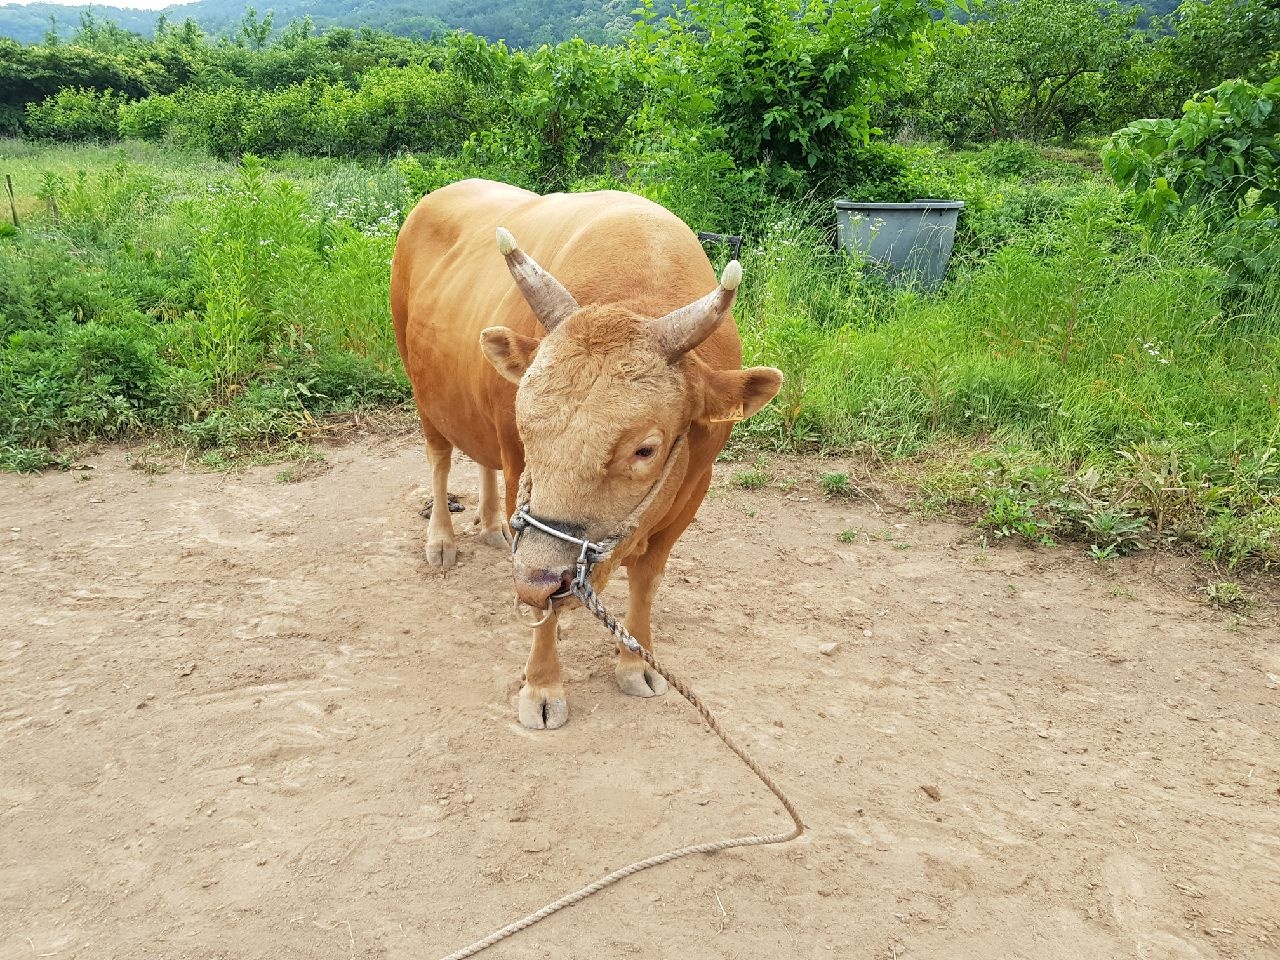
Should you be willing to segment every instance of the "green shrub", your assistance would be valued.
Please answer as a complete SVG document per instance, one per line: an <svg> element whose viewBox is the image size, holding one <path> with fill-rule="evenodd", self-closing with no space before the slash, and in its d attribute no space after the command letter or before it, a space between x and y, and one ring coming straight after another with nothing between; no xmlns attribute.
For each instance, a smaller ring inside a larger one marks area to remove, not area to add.
<svg viewBox="0 0 1280 960"><path fill-rule="evenodd" d="M9 469L37 469L57 461L60 444L179 429L187 443L247 449L254 436L274 445L313 430L313 414L400 402L408 395L387 313L388 265L407 190L401 173L390 165L369 169L326 161L290 161L291 180L249 156L239 169L175 166L172 155L163 155L167 168L133 163L128 152L68 151L69 161L47 165L39 193L62 212L56 225L47 211L31 218L32 227L0 242L0 461Z"/></svg>
<svg viewBox="0 0 1280 960"><path fill-rule="evenodd" d="M1280 81L1280 77L1257 86L1233 79L1186 103L1181 119L1138 120L1116 133L1102 151L1104 167L1119 186L1128 191L1139 218L1154 229L1181 221L1198 228L1205 242L1233 276L1239 296L1269 310L1280 309L1280 113Z"/></svg>
<svg viewBox="0 0 1280 960"><path fill-rule="evenodd" d="M874 142L850 147L833 155L828 165L827 184L844 199L879 202L908 202L923 198L947 196L954 188L953 182L929 148L911 147L885 142Z"/></svg>
<svg viewBox="0 0 1280 960"><path fill-rule="evenodd" d="M435 190L459 180L482 175L484 171L481 167L467 160L449 157L407 155L391 161L392 165L403 177L410 195L415 198L419 198Z"/></svg>
<svg viewBox="0 0 1280 960"><path fill-rule="evenodd" d="M26 129L31 136L43 139L73 141L108 141L118 139L120 132L119 109L128 102L128 98L109 89L104 91L65 86L52 96L39 103L29 104L26 110Z"/></svg>
<svg viewBox="0 0 1280 960"><path fill-rule="evenodd" d="M199 419L179 426L180 433L199 450L218 449L234 455L251 448L278 446L305 433L310 421L297 385L271 383L267 384L251 384L246 390L233 394L229 401L211 410Z"/></svg>
<svg viewBox="0 0 1280 960"><path fill-rule="evenodd" d="M1046 164L1042 153L1031 144L1024 142L1005 140L986 146L978 156L978 164L985 174L998 178L1022 177L1045 168Z"/></svg>
<svg viewBox="0 0 1280 960"><path fill-rule="evenodd" d="M28 332L11 335L0 360L0 445L30 448L49 446L67 440L106 439L124 436L150 421L166 372L155 351L155 342L142 317L123 324L90 323L79 325L64 322L55 327L53 334Z"/></svg>
<svg viewBox="0 0 1280 960"><path fill-rule="evenodd" d="M583 189L623 189L641 194L667 207L695 230L731 235L757 236L776 207L779 196L794 196L802 191L788 169L759 166L741 169L726 152L715 150L699 150L695 144L650 151L631 159L627 178L622 180L607 176L584 180L575 185Z"/></svg>
<svg viewBox="0 0 1280 960"><path fill-rule="evenodd" d="M156 95L121 104L118 112L119 120L119 133L121 137L154 141L164 140L175 125L184 106L179 98L172 95Z"/></svg>
<svg viewBox="0 0 1280 960"><path fill-rule="evenodd" d="M1123 189L1131 190L1139 217L1152 225L1197 205L1217 223L1273 214L1280 203L1280 76L1257 87L1242 81L1228 81L1186 104L1182 119L1138 120L1117 132L1103 150L1104 168Z"/></svg>
<svg viewBox="0 0 1280 960"><path fill-rule="evenodd" d="M1227 568L1234 568L1246 561L1268 561L1280 564L1280 508L1270 507L1242 515L1224 511L1213 515L1203 534L1205 553L1210 560L1227 564Z"/></svg>
<svg viewBox="0 0 1280 960"><path fill-rule="evenodd" d="M364 74L354 95L339 105L334 105L334 152L358 156L385 156L404 150L455 155L478 123L472 116L468 85L455 73L422 66L402 69L386 68L372 70Z"/></svg>
<svg viewBox="0 0 1280 960"><path fill-rule="evenodd" d="M0 103L0 136L15 136L21 132L25 115L24 108L15 104Z"/></svg>

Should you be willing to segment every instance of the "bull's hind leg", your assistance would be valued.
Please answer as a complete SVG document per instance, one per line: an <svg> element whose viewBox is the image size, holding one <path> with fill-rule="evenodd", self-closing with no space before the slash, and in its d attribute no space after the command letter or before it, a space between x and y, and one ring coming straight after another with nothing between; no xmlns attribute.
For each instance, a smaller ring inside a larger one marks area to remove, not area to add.
<svg viewBox="0 0 1280 960"><path fill-rule="evenodd" d="M451 468L453 447L424 417L422 423L426 444L426 451L432 474L433 503L425 552L427 562L442 569L450 569L456 563L456 544L448 498L448 481Z"/></svg>
<svg viewBox="0 0 1280 960"><path fill-rule="evenodd" d="M475 522L479 528L477 535L479 541L487 545L504 549L508 548L510 539L506 523L503 498L499 491L498 480L498 471L484 467L480 467L481 486L478 512Z"/></svg>
<svg viewBox="0 0 1280 960"><path fill-rule="evenodd" d="M522 726L532 729L554 729L563 725L568 719L568 708L563 687L557 648L558 631L556 614L552 613L545 622L534 628L534 639L524 674L524 684L518 697L518 715Z"/></svg>

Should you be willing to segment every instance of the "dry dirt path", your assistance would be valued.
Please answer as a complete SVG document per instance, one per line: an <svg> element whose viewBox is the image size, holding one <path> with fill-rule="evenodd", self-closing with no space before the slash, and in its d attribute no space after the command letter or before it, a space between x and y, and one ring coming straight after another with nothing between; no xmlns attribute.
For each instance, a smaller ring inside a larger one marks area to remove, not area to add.
<svg viewBox="0 0 1280 960"><path fill-rule="evenodd" d="M581 612L569 617L563 644L572 719L564 730L534 734L517 726L513 702L528 640L511 613L505 558L463 538L461 565L442 578L422 562L425 465L418 445L405 437L329 450L331 469L298 483L276 483L277 466L234 475L130 470L126 451L104 451L91 473L0 479L0 958L421 958L432 960L622 863L686 842L785 827L782 811L674 693L646 703L616 692L605 634ZM1264 612L1243 620L1193 602L1152 575L1150 560L1097 566L1066 551L984 550L971 530L859 504L828 504L811 490L746 492L719 486L678 548L656 611L660 650L797 800L811 828L800 843L691 858L632 879L491 950L487 957L648 958L1280 958L1280 633ZM474 507L474 470L455 471L462 502ZM836 541L843 528L863 529L855 544Z"/></svg>

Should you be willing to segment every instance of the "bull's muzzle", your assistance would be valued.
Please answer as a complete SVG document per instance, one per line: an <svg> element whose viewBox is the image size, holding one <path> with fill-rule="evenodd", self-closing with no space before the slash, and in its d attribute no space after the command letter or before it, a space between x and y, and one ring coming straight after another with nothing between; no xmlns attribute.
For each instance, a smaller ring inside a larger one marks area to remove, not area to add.
<svg viewBox="0 0 1280 960"><path fill-rule="evenodd" d="M526 568L517 563L513 572L513 578L517 595L522 603L538 609L546 609L553 600L568 596L574 577L574 570L569 568L555 570Z"/></svg>

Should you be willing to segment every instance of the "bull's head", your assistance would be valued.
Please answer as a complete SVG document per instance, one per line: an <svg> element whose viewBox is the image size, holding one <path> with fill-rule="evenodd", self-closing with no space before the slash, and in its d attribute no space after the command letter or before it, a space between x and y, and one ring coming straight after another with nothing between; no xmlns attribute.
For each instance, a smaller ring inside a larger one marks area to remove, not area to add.
<svg viewBox="0 0 1280 960"><path fill-rule="evenodd" d="M530 484L529 513L543 522L581 538L600 541L616 537L641 506L651 522L666 513L688 470L689 444L681 442L694 424L743 419L760 410L781 389L782 373L770 367L713 371L691 353L728 317L743 272L736 260L727 265L717 290L661 318L641 317L615 306L580 306L566 288L519 248L509 231L498 229L498 245L523 296L548 334L539 341L503 327L488 328L481 333L484 353L501 375L517 385L515 411ZM567 592L580 552L573 545L546 535L522 537L514 554L513 571L518 595L524 603L541 609Z"/></svg>

